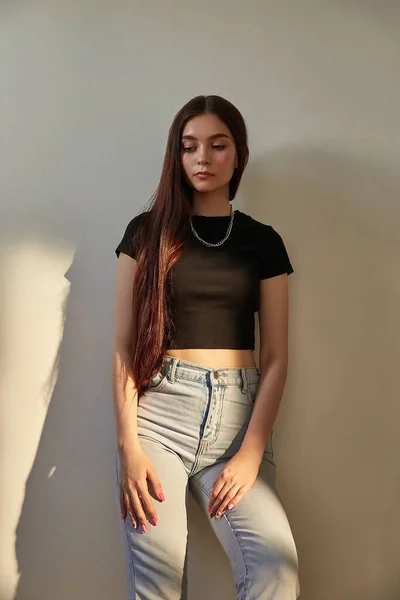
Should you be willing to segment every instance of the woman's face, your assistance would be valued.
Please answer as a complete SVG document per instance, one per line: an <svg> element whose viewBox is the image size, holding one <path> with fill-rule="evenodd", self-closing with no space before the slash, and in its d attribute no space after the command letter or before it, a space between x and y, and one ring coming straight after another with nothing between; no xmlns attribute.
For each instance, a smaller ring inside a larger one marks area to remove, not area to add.
<svg viewBox="0 0 400 600"><path fill-rule="evenodd" d="M236 149L234 140L227 126L217 117L211 114L204 114L196 117L187 122L182 133L181 148L182 163L187 180L196 191L204 193L213 191L221 187L228 185L236 166Z"/></svg>

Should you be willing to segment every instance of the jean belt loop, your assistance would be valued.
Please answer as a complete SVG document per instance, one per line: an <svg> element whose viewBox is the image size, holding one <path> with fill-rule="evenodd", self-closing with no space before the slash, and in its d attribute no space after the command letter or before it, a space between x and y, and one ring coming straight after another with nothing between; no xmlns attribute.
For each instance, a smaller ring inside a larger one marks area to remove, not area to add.
<svg viewBox="0 0 400 600"><path fill-rule="evenodd" d="M247 393L247 381L246 370L245 368L241 368L240 371L241 371L242 387L242 393L245 394Z"/></svg>
<svg viewBox="0 0 400 600"><path fill-rule="evenodd" d="M170 363L169 368L169 379L171 383L174 383L175 379L176 370L179 359L175 357L174 357Z"/></svg>

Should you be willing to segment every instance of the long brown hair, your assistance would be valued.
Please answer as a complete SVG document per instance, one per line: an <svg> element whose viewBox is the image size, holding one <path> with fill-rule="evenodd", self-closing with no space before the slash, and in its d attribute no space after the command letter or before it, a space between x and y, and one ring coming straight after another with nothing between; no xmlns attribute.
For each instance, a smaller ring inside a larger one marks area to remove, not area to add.
<svg viewBox="0 0 400 600"><path fill-rule="evenodd" d="M230 202L235 197L242 175L248 160L248 151L246 126L242 115L234 105L222 97L214 95L206 96L201 95L192 99L184 105L176 115L170 127L159 185L150 200L151 204L150 210L144 213L145 217L135 239L138 251L133 305L136 335L131 347L131 371L139 399L149 387L151 379L161 368L164 356L173 339L174 329L169 300L173 292L171 270L182 254L184 242L189 232L189 219L192 203L192 189L185 178L181 161L182 149L182 133L187 121L202 114L213 114L223 121L230 131L235 141L237 157L237 166L229 183L229 196Z"/></svg>

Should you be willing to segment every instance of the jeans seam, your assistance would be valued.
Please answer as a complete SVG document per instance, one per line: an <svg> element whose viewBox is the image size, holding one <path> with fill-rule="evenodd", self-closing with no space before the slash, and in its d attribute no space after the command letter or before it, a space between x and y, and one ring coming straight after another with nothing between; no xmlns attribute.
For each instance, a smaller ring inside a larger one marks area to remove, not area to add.
<svg viewBox="0 0 400 600"><path fill-rule="evenodd" d="M193 463L192 468L189 474L189 477L192 477L197 469L199 465L202 456L207 447L207 443L202 440L200 440L199 448L195 456L194 462Z"/></svg>
<svg viewBox="0 0 400 600"><path fill-rule="evenodd" d="M259 382L257 382L257 384L252 383L248 384L246 392L246 397L249 404L252 409L254 408L255 401L255 397L253 398L252 393L252 389L251 391L252 386L256 385L256 392L255 396L256 396L259 386Z"/></svg>
<svg viewBox="0 0 400 600"><path fill-rule="evenodd" d="M131 550L127 528L126 519L124 519L124 528L126 543L128 549L130 562L131 566L131 578L133 597L132 595L132 600L134 600L136 594L135 590L136 582L136 576L134 563ZM119 486L118 463L118 452L116 452L116 457L115 464L117 481ZM128 514L126 518L129 518Z"/></svg>
<svg viewBox="0 0 400 600"><path fill-rule="evenodd" d="M248 572L248 567L246 562L245 553L241 543L239 534L235 531L231 523L228 518L227 514L222 515L226 520L233 534L237 541L240 550L242 555L243 563L245 568L244 585L244 600L248 597L248 587L249 583ZM195 476L193 476L193 482L201 488L208 498L210 498L210 495L201 483L197 480Z"/></svg>
<svg viewBox="0 0 400 600"><path fill-rule="evenodd" d="M129 551L129 555L131 567L131 571L133 580L133 592L134 596L131 596L133 600L135 596L136 582L136 576L134 563L132 555L132 553L129 542L129 538L127 528L126 521L124 521L124 526L126 541Z"/></svg>
<svg viewBox="0 0 400 600"><path fill-rule="evenodd" d="M216 415L215 432L214 436L210 440L206 440L207 448L212 446L218 439L220 433L222 417L223 408L223 404L224 398L226 394L226 386L220 386L220 398L216 405Z"/></svg>
<svg viewBox="0 0 400 600"><path fill-rule="evenodd" d="M246 399L249 406L253 411L254 405L254 403L249 388L248 388L245 394Z"/></svg>

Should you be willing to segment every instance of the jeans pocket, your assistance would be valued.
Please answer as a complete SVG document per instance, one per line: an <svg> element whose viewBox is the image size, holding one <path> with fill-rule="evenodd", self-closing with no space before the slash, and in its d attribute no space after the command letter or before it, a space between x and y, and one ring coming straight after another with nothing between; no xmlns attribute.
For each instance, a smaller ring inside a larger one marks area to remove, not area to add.
<svg viewBox="0 0 400 600"><path fill-rule="evenodd" d="M259 384L258 383L254 383L248 384L247 391L247 398L249 403L252 408L254 405L255 400Z"/></svg>
<svg viewBox="0 0 400 600"><path fill-rule="evenodd" d="M152 377L148 390L152 392L162 390L166 384L168 380L167 375L160 370Z"/></svg>

